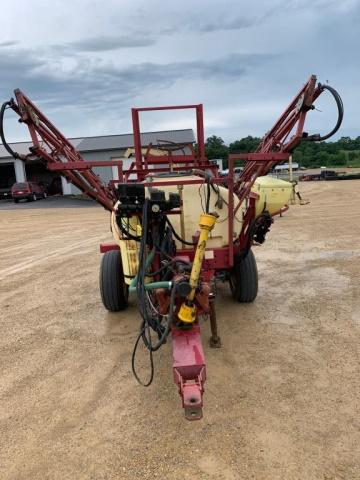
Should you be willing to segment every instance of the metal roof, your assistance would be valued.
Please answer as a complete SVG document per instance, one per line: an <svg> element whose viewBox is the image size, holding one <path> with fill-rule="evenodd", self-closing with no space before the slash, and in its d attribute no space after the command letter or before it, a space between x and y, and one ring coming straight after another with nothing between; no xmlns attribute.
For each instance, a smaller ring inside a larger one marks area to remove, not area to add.
<svg viewBox="0 0 360 480"><path fill-rule="evenodd" d="M92 137L85 137L77 146L77 150L81 151L109 150L114 149L124 149L134 146L133 134L125 134L121 135L104 136ZM150 144L157 144L159 140L170 141L178 144L187 143L187 144L195 142L194 134L192 129L188 129L184 130L176 130L152 132L145 132L141 134L141 142L143 146L147 146Z"/></svg>
<svg viewBox="0 0 360 480"><path fill-rule="evenodd" d="M134 146L133 134L123 134L119 135L112 135L76 138L69 138L69 140L77 149L80 152L115 150L120 150L129 148ZM186 144L194 143L195 141L194 133L192 129L184 129L182 130L174 130L151 132L145 132L141 134L141 142L143 146L147 146L151 143L155 145L161 140L170 141L179 144L187 143ZM29 147L33 144L30 142L18 142L9 144L13 150L21 154L29 154ZM0 144L0 158L9 158L10 156L2 144Z"/></svg>

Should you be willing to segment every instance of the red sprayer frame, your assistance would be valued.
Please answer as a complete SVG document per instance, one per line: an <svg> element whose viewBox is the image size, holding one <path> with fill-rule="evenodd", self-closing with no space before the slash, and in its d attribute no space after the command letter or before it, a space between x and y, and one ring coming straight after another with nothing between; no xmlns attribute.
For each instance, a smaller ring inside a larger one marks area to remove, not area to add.
<svg viewBox="0 0 360 480"><path fill-rule="evenodd" d="M135 174L137 182L146 182L147 175L162 172L185 171L210 170L213 175L211 182L224 185L229 189L228 216L228 247L212 249L214 258L203 260L203 278L207 283L219 271L228 271L232 268L235 254L243 249L248 242L249 226L255 216L255 195L251 193L251 188L258 176L265 175L277 164L288 160L290 153L302 139L304 124L307 112L313 108L313 103L322 91L321 87L316 85L316 76L311 76L272 128L265 136L256 152L247 154L233 154L229 156L229 173L227 177L219 177L217 166L210 163L205 155L205 143L202 105L189 105L132 109L135 155L135 160L129 169L123 170L121 161L95 162L85 161L74 147L20 90L15 91L16 102L12 100L11 107L20 116L20 120L28 126L33 145L30 149L29 157L36 155L43 161L49 170L58 171L83 192L98 202L108 210L113 211L116 200L115 183L133 181L129 178ZM150 154L150 150L143 156L142 151L139 113L148 111L171 110L175 112L181 109L194 109L196 114L197 151L187 155L168 155L157 157ZM206 369L201 340L199 322L187 331L174 326L172 330L174 380L178 386L185 409L195 418L201 418L202 397L206 375ZM119 180L110 182L108 186L93 172L91 166L117 166L119 170ZM243 216L242 230L238 238L233 239L233 223L236 212L247 198L247 209ZM199 176L199 180L183 180L179 178L165 182L151 182L151 186L158 186L198 183L204 183L204 179ZM238 180L234 180L234 164L237 159L245 160L245 166ZM177 255L188 257L192 262L195 251L195 247L178 250ZM101 252L119 248L116 244L105 244L100 247ZM240 203L234 208L233 192L238 196ZM25 161L27 156L17 156Z"/></svg>
<svg viewBox="0 0 360 480"><path fill-rule="evenodd" d="M143 179L142 177L148 173L149 165L155 165L163 162L164 157L159 157L148 154L145 157L143 162L142 153L141 137L140 128L140 112L155 111L161 111L195 109L196 115L196 125L198 150L198 155L191 155L187 156L181 155L169 155L167 159L166 159L170 167L175 164L179 163L196 165L197 166L209 164L205 156L205 144L203 118L203 107L201 104L196 105L166 106L156 107L132 108L132 116L135 152L135 162L139 181Z"/></svg>

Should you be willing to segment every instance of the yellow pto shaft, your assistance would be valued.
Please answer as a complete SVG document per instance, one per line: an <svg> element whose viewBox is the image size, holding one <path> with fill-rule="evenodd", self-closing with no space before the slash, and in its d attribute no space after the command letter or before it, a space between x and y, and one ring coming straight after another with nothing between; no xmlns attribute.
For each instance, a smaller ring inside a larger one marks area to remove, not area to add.
<svg viewBox="0 0 360 480"><path fill-rule="evenodd" d="M214 228L217 216L210 214L201 214L199 222L200 234L191 271L190 282L191 290L185 301L181 306L177 317L184 323L193 323L196 319L196 307L193 302L198 285L203 258L205 253L206 245L210 231Z"/></svg>

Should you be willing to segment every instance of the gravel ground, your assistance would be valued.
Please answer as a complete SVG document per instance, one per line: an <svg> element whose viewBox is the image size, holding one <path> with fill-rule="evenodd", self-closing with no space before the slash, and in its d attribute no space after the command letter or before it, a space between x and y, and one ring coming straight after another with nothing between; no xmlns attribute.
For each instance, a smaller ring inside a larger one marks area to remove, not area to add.
<svg viewBox="0 0 360 480"><path fill-rule="evenodd" d="M85 199L81 199L65 196L52 196L45 199L41 199L34 201L29 202L26 200L22 200L16 204L10 199L0 200L0 210L21 210L23 209L28 210L37 209L60 208L77 208L100 207L97 203L91 200Z"/></svg>
<svg viewBox="0 0 360 480"><path fill-rule="evenodd" d="M199 423L184 420L179 397L171 378L171 341L155 356L156 378L149 389L138 386L131 374L130 358L140 319L133 301L126 312L111 314L103 310L98 290L99 242L110 240L109 215L101 208L19 209L0 212L0 307L1 325L0 348L0 478L32 480L171 479L348 480L360 478L360 383L359 349L360 337L359 291L360 181L301 184L301 190L311 203L305 206L295 206L274 224L265 245L255 249L260 276L260 292L255 304L241 305L232 302L227 284L219 286L217 309L223 348L219 350L208 349L209 325L202 325L208 376L206 383L204 417Z"/></svg>

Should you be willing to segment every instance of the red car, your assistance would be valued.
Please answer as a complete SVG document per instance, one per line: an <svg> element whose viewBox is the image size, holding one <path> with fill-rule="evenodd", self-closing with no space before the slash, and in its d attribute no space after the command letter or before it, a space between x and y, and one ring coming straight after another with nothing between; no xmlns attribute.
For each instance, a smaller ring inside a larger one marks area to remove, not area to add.
<svg viewBox="0 0 360 480"><path fill-rule="evenodd" d="M40 198L46 198L45 188L34 182L22 182L20 183L16 183L12 186L11 190L11 194L13 199L15 203L18 203L20 199L25 199L29 201L34 201Z"/></svg>

